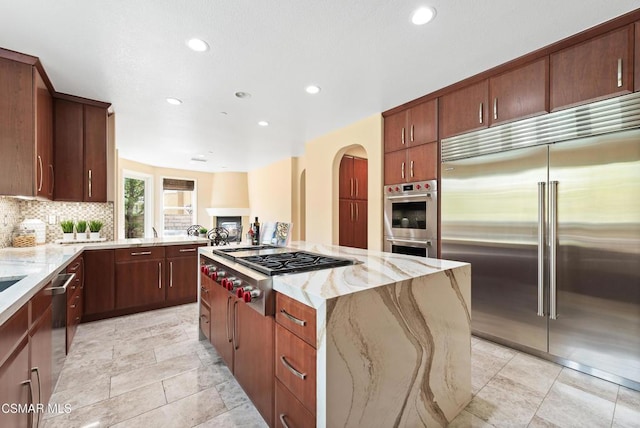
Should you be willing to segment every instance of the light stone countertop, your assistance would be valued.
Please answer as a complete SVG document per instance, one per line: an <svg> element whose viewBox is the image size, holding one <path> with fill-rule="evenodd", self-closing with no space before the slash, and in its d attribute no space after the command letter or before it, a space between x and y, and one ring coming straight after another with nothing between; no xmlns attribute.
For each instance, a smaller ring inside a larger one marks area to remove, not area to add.
<svg viewBox="0 0 640 428"><path fill-rule="evenodd" d="M128 239L91 243L65 244L49 244L33 247L0 249L0 281L22 278L15 284L0 293L0 325L9 319L20 307L31 299L41 287L49 281L70 263L77 255L86 250L99 250L138 247L145 246L161 246L200 243L209 244L209 240L204 237L177 237Z"/></svg>
<svg viewBox="0 0 640 428"><path fill-rule="evenodd" d="M469 264L468 263L404 255L386 252L331 245L321 245L302 242L294 242L289 247L311 252L356 260L361 263L349 266L300 273L274 276L273 289L317 309L328 300L379 287L392 285L401 282L430 275Z"/></svg>

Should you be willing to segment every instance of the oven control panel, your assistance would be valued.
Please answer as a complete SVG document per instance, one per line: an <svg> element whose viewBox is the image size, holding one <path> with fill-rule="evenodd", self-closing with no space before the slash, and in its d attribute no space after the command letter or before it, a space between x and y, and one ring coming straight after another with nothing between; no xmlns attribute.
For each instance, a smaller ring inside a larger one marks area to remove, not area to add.
<svg viewBox="0 0 640 428"><path fill-rule="evenodd" d="M408 195L412 194L428 192L432 192L437 190L437 180L430 180L428 181L419 182L411 183L404 183L384 186L384 193L387 195L392 195L396 194L401 195Z"/></svg>

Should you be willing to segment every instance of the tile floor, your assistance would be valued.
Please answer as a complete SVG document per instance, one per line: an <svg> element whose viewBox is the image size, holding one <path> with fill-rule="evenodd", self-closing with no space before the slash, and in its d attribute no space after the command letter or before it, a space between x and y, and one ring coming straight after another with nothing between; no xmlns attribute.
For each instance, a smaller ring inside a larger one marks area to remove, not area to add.
<svg viewBox="0 0 640 428"><path fill-rule="evenodd" d="M71 405L71 412L45 416L44 428L151 427L155 428L208 427L266 427L265 423L208 342L198 340L198 322L197 305L192 304L80 325L52 399L53 403ZM640 427L640 393L474 337L472 341L472 402L449 426L459 427Z"/></svg>

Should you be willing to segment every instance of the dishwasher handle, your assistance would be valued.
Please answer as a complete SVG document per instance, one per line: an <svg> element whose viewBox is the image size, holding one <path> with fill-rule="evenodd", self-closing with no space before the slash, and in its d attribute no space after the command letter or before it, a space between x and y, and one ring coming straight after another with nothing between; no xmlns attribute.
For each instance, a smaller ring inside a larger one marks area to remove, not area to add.
<svg viewBox="0 0 640 428"><path fill-rule="evenodd" d="M53 286L47 289L47 291L51 291L51 295L56 295L65 294L68 286L75 280L75 272L70 274L61 274L56 277L53 282Z"/></svg>

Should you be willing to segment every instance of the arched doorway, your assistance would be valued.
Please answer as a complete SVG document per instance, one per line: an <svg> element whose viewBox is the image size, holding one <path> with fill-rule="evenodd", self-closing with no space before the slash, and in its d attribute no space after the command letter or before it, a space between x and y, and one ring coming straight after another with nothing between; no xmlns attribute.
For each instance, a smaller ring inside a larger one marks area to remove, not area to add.
<svg viewBox="0 0 640 428"><path fill-rule="evenodd" d="M359 147L360 150L347 151L342 157L339 168L339 245L366 249L368 245L368 160L361 154L367 155L363 148Z"/></svg>

